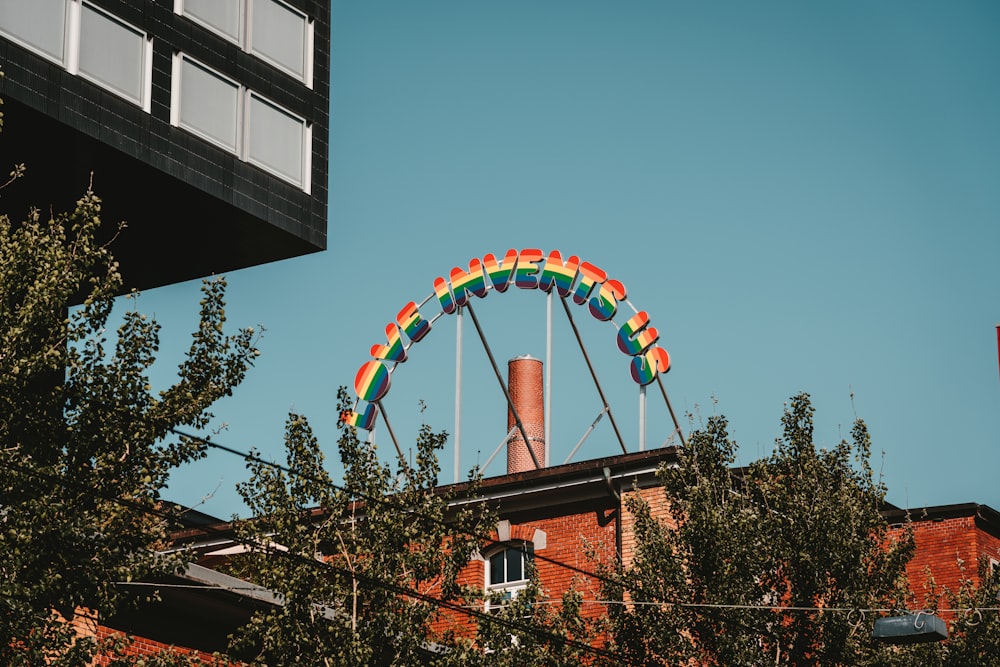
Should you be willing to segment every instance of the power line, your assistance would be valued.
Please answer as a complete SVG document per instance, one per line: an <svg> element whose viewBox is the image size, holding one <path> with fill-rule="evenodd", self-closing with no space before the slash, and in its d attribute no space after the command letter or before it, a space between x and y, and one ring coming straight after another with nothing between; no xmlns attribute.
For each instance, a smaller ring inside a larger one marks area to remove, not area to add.
<svg viewBox="0 0 1000 667"><path fill-rule="evenodd" d="M625 656L566 637L561 636L529 624L510 619L503 619L493 614L471 608L396 584L338 567L330 563L287 551L271 550L267 552L281 558L290 558L302 564L344 577L355 579L369 588L379 588L393 594L408 597L482 621L502 625L504 629L522 632L604 658L621 661ZM117 504L129 511L136 511L168 521L174 518L169 512L143 506L119 497L100 493L91 488L82 488L72 480L56 475L25 467L9 460L6 465L20 472L66 486L75 486L76 490L91 494ZM225 535L233 541L251 547L260 548L254 540L241 538L215 526L207 525L199 527L207 531ZM197 586L203 590L216 587Z"/></svg>
<svg viewBox="0 0 1000 667"><path fill-rule="evenodd" d="M411 513L428 521L452 530L456 530L453 525L442 519L424 514L416 509L395 504L389 497L376 496L353 490L329 480L324 480L311 475L297 472L284 465L264 459L257 455L214 442L210 440L175 429L169 429L175 434L198 442L208 447L223 451L241 458L249 462L257 463L270 467L297 478L323 485L328 485L334 489L353 495L375 505L381 505L397 511ZM620 586L620 582L599 573L590 571L577 566L548 557L535 551L532 555L534 559L551 564L611 585ZM460 529L456 531L485 543L491 547L505 545L505 542L466 529Z"/></svg>
<svg viewBox="0 0 1000 667"><path fill-rule="evenodd" d="M294 477L321 484L327 484L335 489L350 493L368 502L398 511L410 512L427 520L454 530L446 521L422 513L414 509L400 506L387 497L377 497L351 490L330 480L322 480L313 476L293 471L289 467L234 448L174 429L170 430L176 434L199 442L208 447L218 449L246 460L274 468ZM823 607L680 602L670 601L629 602L592 600L587 603L612 604L622 604L636 606L671 606L699 610L711 610L742 609L746 610L765 609L794 612L814 611L823 612L849 612L894 613L899 608L864 609L853 607ZM535 552L533 558L584 575L606 584L634 593L645 593L641 589L622 581L551 558ZM458 530L463 534L485 542L491 546L503 546L504 542L467 530ZM978 610L991 611L990 607L939 611L943 613L967 613Z"/></svg>

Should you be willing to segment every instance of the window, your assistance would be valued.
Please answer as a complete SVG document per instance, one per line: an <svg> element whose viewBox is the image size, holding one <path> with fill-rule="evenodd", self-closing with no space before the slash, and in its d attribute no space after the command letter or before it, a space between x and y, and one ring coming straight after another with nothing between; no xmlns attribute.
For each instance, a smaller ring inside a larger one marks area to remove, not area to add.
<svg viewBox="0 0 1000 667"><path fill-rule="evenodd" d="M240 86L232 81L187 58L181 57L174 62L179 66L174 68L174 93L178 100L175 123L232 152L237 152L239 144Z"/></svg>
<svg viewBox="0 0 1000 667"><path fill-rule="evenodd" d="M146 52L151 43L144 33L87 4L83 4L80 23L79 58L78 66L80 74L142 106L145 83L149 78L144 76L145 64L151 55Z"/></svg>
<svg viewBox="0 0 1000 667"><path fill-rule="evenodd" d="M309 191L311 128L306 121L269 100L182 54L175 54L173 77L171 122L235 154L244 160Z"/></svg>
<svg viewBox="0 0 1000 667"><path fill-rule="evenodd" d="M29 49L59 64L70 73L81 76L149 111L151 79L152 42L145 33L86 1L76 0L0 0L0 32Z"/></svg>
<svg viewBox="0 0 1000 667"><path fill-rule="evenodd" d="M239 44L243 49L312 87L312 76L313 24L304 13L279 0L175 0L175 13L184 15L235 43Z"/></svg>
<svg viewBox="0 0 1000 667"><path fill-rule="evenodd" d="M304 163L304 146L306 145L307 127L305 122L255 94L250 92L250 103L248 115L247 159L252 163L300 185L303 181Z"/></svg>
<svg viewBox="0 0 1000 667"><path fill-rule="evenodd" d="M252 26L249 43L251 52L300 78L305 76L306 47L308 41L308 21L304 15L288 6L274 0L253 0L252 9Z"/></svg>
<svg viewBox="0 0 1000 667"><path fill-rule="evenodd" d="M185 14L206 26L218 32L232 41L237 42L241 41L243 17L243 0L182 0L175 9L178 14Z"/></svg>
<svg viewBox="0 0 1000 667"><path fill-rule="evenodd" d="M11 39L48 58L64 64L65 40L68 5L67 0L35 0L29 3L22 0L0 0L0 32Z"/></svg>
<svg viewBox="0 0 1000 667"><path fill-rule="evenodd" d="M502 606L503 602L494 602L495 598L500 597L504 600L510 600L516 597L518 592L526 588L530 574L530 570L533 559L533 546L529 542L520 544L507 545L489 554L486 560L486 582L487 610L496 609Z"/></svg>

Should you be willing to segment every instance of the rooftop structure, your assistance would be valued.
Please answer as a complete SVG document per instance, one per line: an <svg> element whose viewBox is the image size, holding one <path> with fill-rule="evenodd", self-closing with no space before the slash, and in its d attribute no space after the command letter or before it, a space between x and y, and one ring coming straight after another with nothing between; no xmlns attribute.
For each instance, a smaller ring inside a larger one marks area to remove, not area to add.
<svg viewBox="0 0 1000 667"><path fill-rule="evenodd" d="M104 203L103 215L109 236L120 219L129 226L113 247L129 288L149 288L319 251L326 247L329 102L330 4L311 0L0 0L0 64L5 74L0 92L5 102L5 126L0 145L8 163L27 163L27 176L5 192L5 211L16 217L29 207L68 211L91 184Z"/></svg>

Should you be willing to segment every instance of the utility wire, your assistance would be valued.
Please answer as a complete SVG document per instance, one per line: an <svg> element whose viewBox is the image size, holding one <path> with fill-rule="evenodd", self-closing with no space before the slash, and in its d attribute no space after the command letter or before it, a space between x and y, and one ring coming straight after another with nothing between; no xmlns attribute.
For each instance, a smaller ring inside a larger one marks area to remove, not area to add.
<svg viewBox="0 0 1000 667"><path fill-rule="evenodd" d="M453 529L447 522L436 517L429 516L411 508L402 507L387 497L378 497L354 491L328 480L322 480L313 476L293 471L289 467L231 447L171 428L175 434L192 439L208 447L218 449L252 462L271 467L291 476L321 484L327 484L335 489L353 494L369 503L402 512L410 512L428 521ZM685 608L706 610L739 609L763 609L781 611L805 611L893 613L899 608L862 609L854 607L823 607L710 603L696 603L669 601L630 602L593 600L587 603L612 604L622 604L634 606L673 606ZM634 593L643 593L641 589L622 581L551 558L535 552L533 558L597 580L603 583ZM492 546L499 546L506 543L468 530L458 531ZM962 613L977 610L990 612L993 608L972 608L965 609L940 609L942 613Z"/></svg>
<svg viewBox="0 0 1000 667"><path fill-rule="evenodd" d="M501 618L493 614L477 610L402 586L337 567L329 562L307 557L289 551L271 550L268 552L280 558L290 558L304 565L322 570L339 576L357 580L370 588L379 588L391 593L414 599L486 622L503 625L505 629L513 629L607 659L621 661L624 657L613 652L549 632L529 624ZM20 472L42 478L62 486L74 486L77 491L97 496L119 505L128 510L136 511L168 521L175 518L168 512L147 507L116 496L108 496L90 488L84 488L63 477L22 466L12 461L7 461L6 465ZM259 548L259 544L250 539L241 538L215 526L200 526L205 531L226 535L231 540L250 547ZM216 587L199 587L203 589Z"/></svg>
<svg viewBox="0 0 1000 667"><path fill-rule="evenodd" d="M247 461L271 467L293 477L319 484L328 485L334 489L356 496L368 503L401 512L408 512L435 524L454 530L453 526L443 519L427 515L417 510L394 503L390 498L375 496L347 488L332 481L320 479L314 476L293 471L288 466L264 459L259 456L224 445L175 429L170 429L174 434L199 442L205 446L223 451L241 458ZM533 555L534 560L545 562L614 586L618 586L622 584L609 577L541 554L536 551ZM505 542L468 530L459 530L463 534L476 539L491 547L504 545Z"/></svg>

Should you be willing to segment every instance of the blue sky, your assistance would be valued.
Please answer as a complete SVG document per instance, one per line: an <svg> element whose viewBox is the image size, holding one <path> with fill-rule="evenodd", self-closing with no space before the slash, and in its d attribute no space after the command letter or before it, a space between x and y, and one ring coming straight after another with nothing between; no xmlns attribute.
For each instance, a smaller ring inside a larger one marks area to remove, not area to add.
<svg viewBox="0 0 1000 667"><path fill-rule="evenodd" d="M908 507L978 501L1000 509L1000 392L995 325L1000 319L997 267L1000 232L1000 8L995 2L622 2L355 2L333 2L329 249L324 253L230 273L230 323L266 327L259 364L234 397L217 405L218 442L281 460L283 422L289 409L309 416L335 469L336 387L348 384L403 304L430 296L434 278L474 258L515 248L557 249L597 264L628 287L630 303L648 312L674 362L664 382L675 409L698 422L711 414L726 414L744 464L771 451L786 398L803 390L814 397L818 443L831 446L848 433L855 414L867 420L891 502ZM420 424L419 399L428 403L423 419L440 429L454 430L455 318L443 318L396 371L384 405L404 449ZM461 468L484 462L506 432L506 409L469 320L465 324ZM554 324L553 462L561 463L601 408L560 310ZM497 359L545 354L545 298L540 292L511 290L473 303ZM638 393L608 324L574 313L631 451L637 448ZM188 506L215 492L199 509L223 517L244 511L233 486L247 476L241 461L219 451L175 474L167 496ZM163 363L176 364L197 315L197 282L147 291L138 304L164 324ZM581 460L620 452L606 419L574 458ZM670 429L657 394L650 393L649 447L663 442ZM453 481L451 450L442 455L443 482ZM389 457L392 442L378 429L379 448Z"/></svg>

